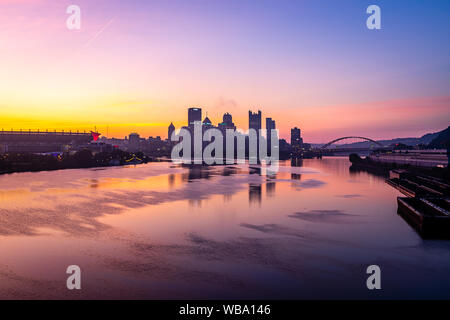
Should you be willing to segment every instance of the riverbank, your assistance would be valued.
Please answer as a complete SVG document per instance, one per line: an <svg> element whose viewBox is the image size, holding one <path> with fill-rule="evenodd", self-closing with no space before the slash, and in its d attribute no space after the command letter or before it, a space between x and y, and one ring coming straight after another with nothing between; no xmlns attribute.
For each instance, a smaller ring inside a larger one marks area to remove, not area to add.
<svg viewBox="0 0 450 320"><path fill-rule="evenodd" d="M92 168L103 167L120 166L132 164L139 164L157 161L156 159L148 157L141 153L136 154L125 152L121 150L115 150L111 152L102 152L94 154L89 150L82 150L72 154L68 153L38 154L25 153L5 154L0 157L0 174L4 174L24 172L55 171L53 170Z"/></svg>
<svg viewBox="0 0 450 320"><path fill-rule="evenodd" d="M389 176L390 170L397 169L401 169L408 170L411 174L416 175L425 175L430 176L448 181L450 181L450 174L447 166L443 167L439 166L418 166L411 162L379 161L375 160L381 157L369 156L363 159L356 154L350 154L349 159L352 164L351 169L358 170L364 170L368 172L385 176Z"/></svg>

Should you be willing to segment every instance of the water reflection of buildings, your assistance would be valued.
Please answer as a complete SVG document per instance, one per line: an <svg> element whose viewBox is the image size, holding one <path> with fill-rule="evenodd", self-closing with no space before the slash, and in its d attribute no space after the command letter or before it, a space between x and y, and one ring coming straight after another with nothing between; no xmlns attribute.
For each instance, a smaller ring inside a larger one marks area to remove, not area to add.
<svg viewBox="0 0 450 320"><path fill-rule="evenodd" d="M266 182L266 193L268 197L273 197L275 194L276 182L272 180Z"/></svg>
<svg viewBox="0 0 450 320"><path fill-rule="evenodd" d="M232 199L232 195L228 193L227 193L223 195L223 199L225 203L230 202Z"/></svg>
<svg viewBox="0 0 450 320"><path fill-rule="evenodd" d="M291 161L291 167L303 167L303 159L297 158L292 158Z"/></svg>
<svg viewBox="0 0 450 320"><path fill-rule="evenodd" d="M188 172L183 174L182 177L183 181L187 182L191 182L192 180L203 179L209 179L211 175L210 171L208 168L204 167L191 167L193 168L189 168Z"/></svg>
<svg viewBox="0 0 450 320"><path fill-rule="evenodd" d="M275 196L276 188L276 181L274 180L269 179L264 183L249 183L249 203L252 204L261 204L262 200L263 190L263 184L265 187L265 193L267 197L273 197Z"/></svg>
<svg viewBox="0 0 450 320"><path fill-rule="evenodd" d="M249 203L251 204L256 203L260 204L262 199L262 185L260 184L249 183Z"/></svg>
<svg viewBox="0 0 450 320"><path fill-rule="evenodd" d="M291 161L291 167L303 167L303 159L296 158L292 158ZM301 174L295 173L291 173L291 179L294 180L301 180Z"/></svg>
<svg viewBox="0 0 450 320"><path fill-rule="evenodd" d="M293 173L291 173L291 179L294 180L301 180L301 174Z"/></svg>
<svg viewBox="0 0 450 320"><path fill-rule="evenodd" d="M168 177L168 184L170 189L173 189L175 185L175 174L169 174Z"/></svg>
<svg viewBox="0 0 450 320"><path fill-rule="evenodd" d="M180 182L184 184L203 179L209 180L214 178L216 176L223 176L225 177L237 174L246 174L262 176L263 182L253 182L249 183L249 204L261 204L264 191L267 197L274 197L276 192L277 174L268 174L264 176L262 174L261 167L250 167L247 169L231 166L217 166L213 167L203 166L193 166L188 168L187 172L176 174L168 174L167 176L169 189L174 189ZM192 194L188 200L190 206L197 207L201 207L203 199L199 198ZM223 195L224 202L228 202L232 200L232 197L235 192L233 188L231 189L225 188ZM212 183L216 183L213 179ZM221 183L219 179L217 183Z"/></svg>
<svg viewBox="0 0 450 320"><path fill-rule="evenodd" d="M263 184L265 185L265 191L267 197L272 197L275 195L276 187L276 182L277 174L271 174L266 176L266 182L264 183L249 183L249 204L256 203L260 204L262 200L262 194ZM256 174L261 175L261 168L257 167L249 167L249 174Z"/></svg>
<svg viewBox="0 0 450 320"><path fill-rule="evenodd" d="M202 199L189 199L188 202L189 202L189 206L194 207L201 208L202 206Z"/></svg>

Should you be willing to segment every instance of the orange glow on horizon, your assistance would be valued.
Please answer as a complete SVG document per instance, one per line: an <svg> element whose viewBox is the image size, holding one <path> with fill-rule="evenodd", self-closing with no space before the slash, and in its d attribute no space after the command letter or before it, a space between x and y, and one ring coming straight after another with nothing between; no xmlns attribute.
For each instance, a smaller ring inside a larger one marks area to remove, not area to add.
<svg viewBox="0 0 450 320"><path fill-rule="evenodd" d="M290 128L296 126L301 128L303 136L307 142L323 142L342 135L364 135L375 139L394 138L398 136L385 136L380 130L395 131L397 125L407 118L412 129L420 134L439 130L444 128L427 127L427 120L431 121L438 115L444 115L444 120L450 118L450 113L448 107L450 103L450 96L412 99L403 99L347 105L312 107L303 107L296 110L277 110L273 108L260 108L263 114L263 129L265 125L265 117L271 117L275 120L281 136L289 141ZM128 104L118 103L109 107L79 107L78 110L50 107L46 108L42 107L28 108L27 112L17 111L14 107L0 111L0 128L6 129L43 130L89 131L95 128L104 136L122 138L132 132L136 132L145 137L158 135L166 139L168 126L172 121L177 129L187 124L187 107L173 108L164 112L165 107L151 107L146 104L132 103ZM228 111L232 113L234 122L240 130L248 130L247 109L256 110L257 108L241 107L233 112L225 109L220 113L217 108L212 108L213 114L208 107L203 107L203 118L208 111L208 116L215 125L222 121L222 114ZM290 115L293 113L301 115L298 119ZM424 123L423 130L416 125ZM40 108L41 112L32 112ZM150 120L145 123L141 120Z"/></svg>

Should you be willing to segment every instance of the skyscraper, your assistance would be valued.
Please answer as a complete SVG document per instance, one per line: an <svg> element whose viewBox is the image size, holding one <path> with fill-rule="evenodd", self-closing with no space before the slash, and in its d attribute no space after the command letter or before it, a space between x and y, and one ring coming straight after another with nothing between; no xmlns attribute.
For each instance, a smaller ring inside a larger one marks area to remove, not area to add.
<svg viewBox="0 0 450 320"><path fill-rule="evenodd" d="M297 148L297 149L301 148L303 143L303 139L301 137L301 130L298 128L296 127L291 129L291 146L293 149Z"/></svg>
<svg viewBox="0 0 450 320"><path fill-rule="evenodd" d="M175 127L172 122L171 123L168 128L168 139L170 142L172 134L175 130Z"/></svg>
<svg viewBox="0 0 450 320"><path fill-rule="evenodd" d="M262 115L261 111L258 110L258 113L254 113L251 111L249 111L249 129L253 129L257 131L258 134L259 132L259 131L262 127Z"/></svg>
<svg viewBox="0 0 450 320"><path fill-rule="evenodd" d="M199 122L201 123L202 113L202 109L200 108L189 108L188 111L188 126L194 126L194 123L198 121Z"/></svg>
<svg viewBox="0 0 450 320"><path fill-rule="evenodd" d="M236 128L232 120L232 115L228 112L223 115L223 122L219 124L219 128L228 129L233 129L235 130Z"/></svg>
<svg viewBox="0 0 450 320"><path fill-rule="evenodd" d="M270 138L270 133L272 129L276 129L276 124L274 120L271 119L273 118L266 118L266 126L267 134L267 138Z"/></svg>
<svg viewBox="0 0 450 320"><path fill-rule="evenodd" d="M254 157L258 162L259 160L259 153L260 147L259 149L260 139L260 130L262 127L261 122L262 124L262 114L260 110L258 110L258 113L253 113L253 112L249 110L249 134L252 129L256 131L256 148L252 148L252 144L250 139L251 135L249 135L248 142L249 161L255 161ZM252 153L252 150L256 152L256 154Z"/></svg>
<svg viewBox="0 0 450 320"><path fill-rule="evenodd" d="M227 112L227 114L226 112L223 116L223 122L227 124L231 124L232 122L232 115Z"/></svg>
<svg viewBox="0 0 450 320"><path fill-rule="evenodd" d="M272 130L274 130L276 129L276 125L274 120L271 119L273 118L266 118L266 130L267 148L267 153L268 155L272 155L272 150L271 152L272 144L272 140L271 136ZM277 138L278 140L278 137Z"/></svg>

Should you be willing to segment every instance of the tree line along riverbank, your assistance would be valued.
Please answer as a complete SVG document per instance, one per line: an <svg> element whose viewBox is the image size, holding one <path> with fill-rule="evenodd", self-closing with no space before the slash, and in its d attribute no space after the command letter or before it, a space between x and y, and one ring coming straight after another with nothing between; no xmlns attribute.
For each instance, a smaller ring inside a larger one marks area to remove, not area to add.
<svg viewBox="0 0 450 320"><path fill-rule="evenodd" d="M78 151L74 153L33 154L29 153L16 153L0 155L0 174L19 172L30 172L67 169L87 168L113 166L132 164L146 163L153 160L141 152L131 153L120 150L114 150L111 152L102 152L94 154L88 149Z"/></svg>

